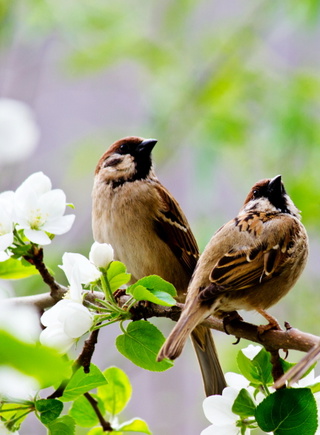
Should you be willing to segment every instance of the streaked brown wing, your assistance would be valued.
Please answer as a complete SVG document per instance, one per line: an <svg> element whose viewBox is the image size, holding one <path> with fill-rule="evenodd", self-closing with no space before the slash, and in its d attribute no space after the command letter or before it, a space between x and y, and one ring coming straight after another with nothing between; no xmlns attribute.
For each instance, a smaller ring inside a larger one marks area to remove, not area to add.
<svg viewBox="0 0 320 435"><path fill-rule="evenodd" d="M155 221L155 229L159 237L167 244L178 259L184 268L191 276L193 272L199 257L199 253L198 246L187 220L179 205L164 187L160 183L156 185L160 200L160 205L156 220Z"/></svg>
<svg viewBox="0 0 320 435"><path fill-rule="evenodd" d="M279 220L275 219L271 222L274 229L270 230L270 222L269 218L264 219L260 214L259 218L262 228L264 223L269 222L269 229L264 238L263 228L259 229L260 237L254 234L253 228L257 227L256 219L252 219L252 225L248 225L245 229L240 227L240 232L252 235L252 246L247 248L238 249L235 247L221 257L213 268L210 277L210 281L225 290L242 290L247 288L256 286L261 283L280 273L287 259L290 254L289 250L292 246L294 234L292 222L288 221L289 225L279 226Z"/></svg>

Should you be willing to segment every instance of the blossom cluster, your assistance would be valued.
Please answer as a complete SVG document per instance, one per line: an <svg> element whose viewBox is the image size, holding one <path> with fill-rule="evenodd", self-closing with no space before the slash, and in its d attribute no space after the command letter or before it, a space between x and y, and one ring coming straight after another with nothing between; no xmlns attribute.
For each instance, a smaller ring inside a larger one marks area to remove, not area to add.
<svg viewBox="0 0 320 435"><path fill-rule="evenodd" d="M14 240L14 231L22 230L25 237L33 243L41 245L46 245L51 243L52 235L58 235L63 234L70 230L75 218L74 214L64 215L66 207L66 197L64 192L60 189L52 189L52 185L50 179L40 171L29 176L15 191L7 191L0 194L0 261L7 258L4 251L11 246Z"/></svg>
<svg viewBox="0 0 320 435"><path fill-rule="evenodd" d="M255 388L245 376L235 373L230 372L225 375L228 386L223 390L222 395L213 395L206 398L203 403L203 410L206 417L212 424L201 432L201 435L237 435L250 434L252 430L257 428L258 426L253 415L245 418L241 418L241 412L235 412L234 405L238 399L238 410L240 409L239 405L240 401L241 391L245 391L245 400L243 403L246 408L251 401L251 406L256 407L264 401L267 396L275 392L272 386ZM320 377L315 377L313 370L298 382L291 387L296 388L304 388L319 384ZM260 346L249 345L248 347L241 350L242 354L252 362L262 349ZM320 392L317 392L313 394L317 405L318 413L318 422L320 411ZM320 429L318 428L314 435L320 435ZM265 432L269 434L274 432Z"/></svg>
<svg viewBox="0 0 320 435"><path fill-rule="evenodd" d="M102 275L102 270L108 267L109 263L113 260L113 250L110 244L102 244L95 242L92 246L89 255L89 259L82 255L77 253L66 253L63 255L61 268L64 272L69 282L69 289L65 297L42 315L41 322L46 328L40 333L40 340L43 345L56 348L60 353L66 353L76 341L92 327L94 323L94 316L87 307L83 306L83 289L82 285L87 285L99 281Z"/></svg>
<svg viewBox="0 0 320 435"><path fill-rule="evenodd" d="M0 262L8 259L12 254L19 255L18 247L24 249L30 242L37 245L45 245L50 244L53 236L63 234L70 230L75 218L73 214L65 215L66 205L66 194L60 189L53 189L50 179L40 171L31 175L14 191L7 191L0 194ZM68 351L74 342L90 329L94 323L94 315L83 304L83 287L100 280L103 272L113 260L113 250L111 246L106 244L100 244L95 242L92 246L89 255L89 259L82 255L75 253L64 253L62 260L62 268L69 282L69 289L65 297L42 315L41 320L42 324L45 328L40 335L41 344L56 348L59 352L64 353Z"/></svg>

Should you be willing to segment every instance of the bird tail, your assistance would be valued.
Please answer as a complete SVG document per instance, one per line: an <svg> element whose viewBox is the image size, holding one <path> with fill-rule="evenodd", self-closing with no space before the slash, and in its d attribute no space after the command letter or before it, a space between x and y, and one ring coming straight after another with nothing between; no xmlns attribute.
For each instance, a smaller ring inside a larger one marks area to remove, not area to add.
<svg viewBox="0 0 320 435"><path fill-rule="evenodd" d="M199 325L193 329L194 325L202 320L202 316L198 310L188 316L183 313L164 344L160 350L157 358L158 362L165 358L173 360L177 358L181 353L188 337L191 333L191 338L193 343L200 367L204 384L205 392L207 396L215 394L221 394L226 384L213 339L210 329ZM196 317L191 320L190 316Z"/></svg>
<svg viewBox="0 0 320 435"><path fill-rule="evenodd" d="M191 334L192 341L200 367L206 396L217 394L222 394L222 390L227 386L221 366L219 361L215 344L210 329L203 326L198 325Z"/></svg>
<svg viewBox="0 0 320 435"><path fill-rule="evenodd" d="M157 360L160 361L165 358L173 360L180 356L181 353L188 337L191 333L195 326L201 319L199 316L199 312L196 311L191 314L187 316L183 311L178 321L171 332L160 350L158 355ZM191 317L195 317L192 320Z"/></svg>

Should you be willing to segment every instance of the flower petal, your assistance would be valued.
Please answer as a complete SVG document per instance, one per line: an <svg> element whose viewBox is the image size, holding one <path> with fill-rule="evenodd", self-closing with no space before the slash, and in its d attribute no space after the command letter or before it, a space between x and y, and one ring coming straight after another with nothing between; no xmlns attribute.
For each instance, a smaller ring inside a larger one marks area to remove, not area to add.
<svg viewBox="0 0 320 435"><path fill-rule="evenodd" d="M9 215L11 217L13 212L14 202L15 193L12 191L5 191L0 194L0 199L1 209L5 209L8 216Z"/></svg>
<svg viewBox="0 0 320 435"><path fill-rule="evenodd" d="M246 348L242 349L241 350L244 355L251 360L253 360L255 356L259 353L262 348L261 346L258 346L250 344Z"/></svg>
<svg viewBox="0 0 320 435"><path fill-rule="evenodd" d="M89 331L89 330L93 324L93 317L87 308L80 304L76 304L78 305L72 307L73 309L69 316L65 318L64 325L64 330L67 335L73 338L79 338L84 334Z"/></svg>
<svg viewBox="0 0 320 435"><path fill-rule="evenodd" d="M25 229L24 232L25 236L32 242L41 245L47 245L51 243L51 239L49 237L44 231L29 229Z"/></svg>
<svg viewBox="0 0 320 435"><path fill-rule="evenodd" d="M54 305L43 313L40 320L43 326L49 326L58 322L59 322L58 318L63 307L69 303L69 300L65 299L63 299L59 301Z"/></svg>
<svg viewBox="0 0 320 435"><path fill-rule="evenodd" d="M249 384L249 381L242 375L235 373L231 372L229 372L225 374L225 378L228 385L228 386L236 389L239 391L243 388L248 388Z"/></svg>
<svg viewBox="0 0 320 435"><path fill-rule="evenodd" d="M30 192L31 191L35 192L37 196L39 196L51 190L52 185L51 182L50 178L43 174L44 173L40 171L30 175L16 190L16 194L19 196L23 197L26 192Z"/></svg>
<svg viewBox="0 0 320 435"><path fill-rule="evenodd" d="M13 232L11 232L0 236L0 251L4 251L6 249L12 244L14 239L13 234Z"/></svg>
<svg viewBox="0 0 320 435"><path fill-rule="evenodd" d="M62 189L55 189L47 192L42 195L39 199L39 206L42 211L46 214L51 217L59 217L63 215L65 211L66 205L66 196Z"/></svg>
<svg viewBox="0 0 320 435"><path fill-rule="evenodd" d="M206 417L210 422L216 424L214 425L222 426L235 423L239 417L232 412L231 409L235 399L239 393L236 389L230 387L226 387L223 391L222 396L218 395L208 396L203 402L203 407L204 413Z"/></svg>
<svg viewBox="0 0 320 435"><path fill-rule="evenodd" d="M79 271L79 278L81 283L86 284L96 281L100 278L101 272L84 256L80 254L76 253L65 253L62 258L64 264L59 266L65 273L70 284L76 278L72 269L76 267Z"/></svg>
<svg viewBox="0 0 320 435"><path fill-rule="evenodd" d="M16 192L14 200L14 220L23 228L30 228L30 221L32 221L33 215L39 213L38 208L38 195L32 189L27 191L23 191L19 194Z"/></svg>
<svg viewBox="0 0 320 435"><path fill-rule="evenodd" d="M42 227L43 230L56 235L64 234L70 230L73 224L75 219L75 215L71 214L71 215L62 216L58 218L48 219L48 220Z"/></svg>
<svg viewBox="0 0 320 435"><path fill-rule="evenodd" d="M202 431L200 435L240 435L240 429L238 428L234 425L228 425L222 426L212 425ZM247 429L246 434L250 433L250 429Z"/></svg>
<svg viewBox="0 0 320 435"><path fill-rule="evenodd" d="M0 252L0 262L2 262L7 260L11 257L9 255L4 252Z"/></svg>
<svg viewBox="0 0 320 435"><path fill-rule="evenodd" d="M53 347L61 353L64 354L71 348L75 340L67 335L64 330L62 324L58 322L58 323L53 324L48 327L41 332L40 336L40 340L41 344L49 347Z"/></svg>

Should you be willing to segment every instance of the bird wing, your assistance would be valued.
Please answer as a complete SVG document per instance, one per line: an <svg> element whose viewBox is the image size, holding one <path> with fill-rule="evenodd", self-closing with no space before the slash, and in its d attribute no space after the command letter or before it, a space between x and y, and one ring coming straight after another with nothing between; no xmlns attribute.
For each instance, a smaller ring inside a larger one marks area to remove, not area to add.
<svg viewBox="0 0 320 435"><path fill-rule="evenodd" d="M159 204L160 204L154 224L156 232L161 239L168 245L186 271L191 277L199 257L199 252L197 243L186 218L179 205L166 189L159 182L156 185L157 192L159 196Z"/></svg>
<svg viewBox="0 0 320 435"><path fill-rule="evenodd" d="M253 213L242 219L236 218L234 221L234 230L240 232L240 237L234 237L238 242L216 262L212 270L210 276L210 281L223 290L241 290L255 286L270 279L273 276L277 276L282 270L287 259L291 254L294 243L295 223L295 219L291 217L284 217L283 214L280 220L277 215L273 215L269 213Z"/></svg>

